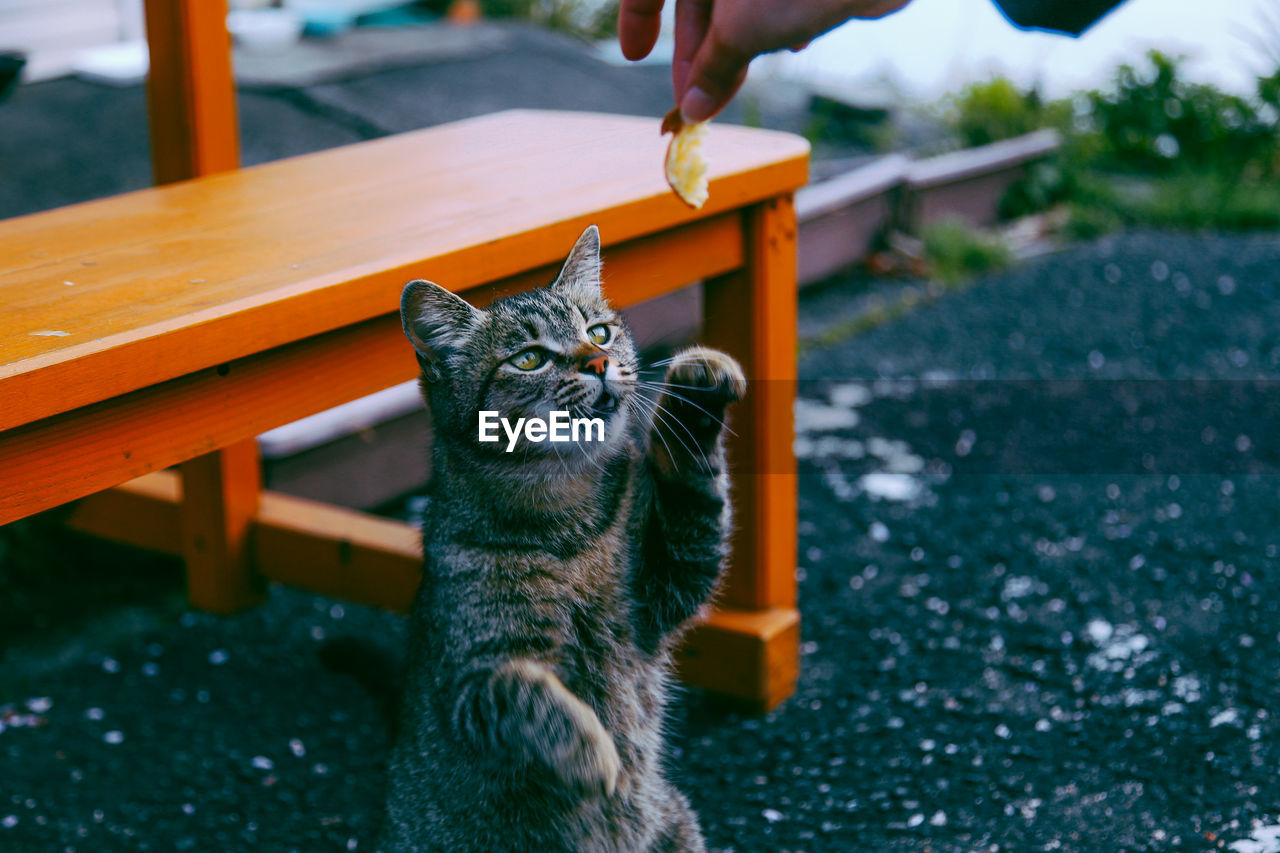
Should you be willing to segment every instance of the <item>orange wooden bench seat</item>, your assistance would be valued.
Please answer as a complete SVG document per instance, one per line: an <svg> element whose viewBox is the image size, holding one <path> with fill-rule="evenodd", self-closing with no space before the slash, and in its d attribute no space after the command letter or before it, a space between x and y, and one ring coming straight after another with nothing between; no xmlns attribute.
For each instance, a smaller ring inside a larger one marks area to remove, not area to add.
<svg viewBox="0 0 1280 853"><path fill-rule="evenodd" d="M666 188L661 167L664 146L655 120L575 113L513 111L0 222L0 524L94 494L74 511L77 525L95 532L185 555L194 604L226 611L252 600L256 575L395 608L406 607L417 575L411 531L355 513L258 493L255 457L228 452L268 429L409 379L418 370L396 316L400 288L410 278L427 277L482 303L501 293L545 283L584 226L597 223L605 243L606 292L621 307L704 280L706 339L735 354L757 383L735 419L740 531L723 610L691 640L687 669L693 679L766 705L791 690L797 631L794 591L795 501L788 383L794 380L795 222L790 195L806 180L807 144L788 134L719 126L710 134L711 196L704 210L690 211ZM352 574L351 563L363 554L389 558L367 580ZM185 483L158 471L182 463Z"/></svg>

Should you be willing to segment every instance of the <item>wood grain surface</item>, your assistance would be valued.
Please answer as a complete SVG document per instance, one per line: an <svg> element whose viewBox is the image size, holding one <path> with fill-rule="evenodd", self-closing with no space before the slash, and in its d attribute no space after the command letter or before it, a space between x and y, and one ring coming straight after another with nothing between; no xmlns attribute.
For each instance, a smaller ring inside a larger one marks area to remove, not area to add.
<svg viewBox="0 0 1280 853"><path fill-rule="evenodd" d="M0 222L0 431L376 316L395 308L404 281L422 276L461 290L555 263L588 223L599 223L606 245L651 234L791 191L806 179L808 143L787 133L715 126L706 143L712 176L710 201L693 213L667 189L661 168L664 143L653 120L588 114L512 111Z"/></svg>

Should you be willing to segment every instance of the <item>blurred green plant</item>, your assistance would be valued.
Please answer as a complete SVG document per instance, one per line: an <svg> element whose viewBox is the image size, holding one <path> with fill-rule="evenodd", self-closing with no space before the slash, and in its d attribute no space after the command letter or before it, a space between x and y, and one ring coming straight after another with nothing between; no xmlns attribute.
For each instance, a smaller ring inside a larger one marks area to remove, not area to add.
<svg viewBox="0 0 1280 853"><path fill-rule="evenodd" d="M897 130L890 118L890 109L878 106L858 106L823 96L816 96L811 99L809 110L810 120L803 133L813 145L832 144L842 147L855 147L877 152L892 150L897 140Z"/></svg>
<svg viewBox="0 0 1280 853"><path fill-rule="evenodd" d="M481 0L481 7L486 16L496 18L515 18L529 21L538 25L568 33L588 40L598 40L616 36L619 0Z"/></svg>
<svg viewBox="0 0 1280 853"><path fill-rule="evenodd" d="M1069 231L1076 236L1091 236L1127 225L1147 225L1172 228L1246 230L1280 228L1280 186L1272 182L1241 182L1228 175L1180 171L1169 175L1095 174L1087 176L1070 199Z"/></svg>
<svg viewBox="0 0 1280 853"><path fill-rule="evenodd" d="M1002 200L1001 215L1010 219L1064 203L1070 206L1067 231L1076 236L1091 236L1129 223L1176 227L1244 229L1280 227L1280 68L1259 80L1251 98L1228 93L1209 85L1187 81L1180 59L1151 50L1140 64L1119 66L1108 88L1083 93L1068 101L1045 102L1035 90L1024 91L1002 77L969 86L945 102L944 111L955 140L966 145L985 144L1050 126L1062 132L1065 144L1057 154L1033 166Z"/></svg>
<svg viewBox="0 0 1280 853"><path fill-rule="evenodd" d="M1042 128L1055 127L1065 128L1071 117L1070 104L1060 101L1044 101L1037 89L1023 90L1007 78L997 76L985 81L970 84L944 102L943 111L944 118L961 144L970 147L979 146L1029 133Z"/></svg>
<svg viewBox="0 0 1280 853"><path fill-rule="evenodd" d="M930 276L948 286L958 285L982 273L1003 270L1011 263L1012 253L998 236L974 229L960 220L948 219L925 226L921 235L923 254Z"/></svg>
<svg viewBox="0 0 1280 853"><path fill-rule="evenodd" d="M1277 149L1277 115L1264 107L1268 100L1275 101L1280 84L1275 76L1260 81L1255 100L1226 93L1210 85L1190 82L1182 78L1181 59L1150 50L1143 66L1123 65L1117 70L1111 90L1090 92L1087 124L1105 140L1104 152L1116 167L1151 173L1167 173L1185 169L1237 173L1255 169L1270 175L1275 170Z"/></svg>
<svg viewBox="0 0 1280 853"><path fill-rule="evenodd" d="M970 147L985 145L1047 128L1056 128L1067 137L1073 123L1074 109L1070 101L1046 101L1036 89L1024 90L1005 77L997 76L988 80L970 84L943 101L941 114L957 144ZM1032 165L1025 176L1013 185L1000 202L1000 217L1011 219L1046 209L1066 200L1071 194L1073 175L1065 166L1062 156L1055 156Z"/></svg>

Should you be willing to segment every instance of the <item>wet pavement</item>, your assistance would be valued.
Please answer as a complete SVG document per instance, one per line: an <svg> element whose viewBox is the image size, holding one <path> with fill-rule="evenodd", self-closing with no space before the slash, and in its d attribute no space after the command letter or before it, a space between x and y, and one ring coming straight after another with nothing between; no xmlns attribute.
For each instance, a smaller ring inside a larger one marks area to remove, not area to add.
<svg viewBox="0 0 1280 853"><path fill-rule="evenodd" d="M1135 234L1072 248L980 282L855 338L804 352L797 418L801 479L800 601L803 617L803 671L796 696L766 717L747 715L690 692L673 713L672 766L717 850L1025 851L1280 850L1280 790L1276 783L1280 605L1270 591L1280 540L1280 477L1275 476L1277 408L1270 383L1280 368L1279 238ZM318 664L315 651L328 636L353 635L398 643L399 618L287 590L274 590L266 606L228 620L182 611L173 563L99 545L44 541L46 553L76 559L50 568L46 604L79 582L128 585L133 605L83 606L72 629L17 632L0 676L0 850L367 850L379 800L386 734L373 699ZM807 297L801 312L830 314L846 301L838 289ZM1186 389L1225 385L1246 390L1198 407ZM1086 443L1063 438L1066 415L1075 423L1109 425ZM1196 441L1160 439L1190 430ZM1012 442L1019 454L992 452Z"/></svg>
<svg viewBox="0 0 1280 853"><path fill-rule="evenodd" d="M786 708L762 720L718 717L694 702L681 759L698 807L724 816L711 835L736 850L1207 850L1280 851L1275 714L1280 657L1280 608L1269 589L1280 543L1280 478L1276 474L1280 310L1275 272L1280 239L1138 234L1081 246L981 282L854 339L805 353L797 418L801 477L801 591L805 656L799 691ZM838 312L839 294L826 293L809 303Z"/></svg>

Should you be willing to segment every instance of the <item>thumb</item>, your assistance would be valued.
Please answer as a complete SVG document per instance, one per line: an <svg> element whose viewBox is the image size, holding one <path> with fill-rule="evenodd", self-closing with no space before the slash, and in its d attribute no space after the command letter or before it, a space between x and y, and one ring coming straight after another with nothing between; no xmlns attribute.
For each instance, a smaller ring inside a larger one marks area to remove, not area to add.
<svg viewBox="0 0 1280 853"><path fill-rule="evenodd" d="M726 45L712 28L692 60L687 79L687 89L680 102L681 113L686 122L697 122L707 120L723 109L740 87L746 75L751 55Z"/></svg>

